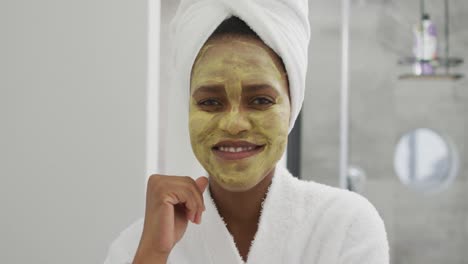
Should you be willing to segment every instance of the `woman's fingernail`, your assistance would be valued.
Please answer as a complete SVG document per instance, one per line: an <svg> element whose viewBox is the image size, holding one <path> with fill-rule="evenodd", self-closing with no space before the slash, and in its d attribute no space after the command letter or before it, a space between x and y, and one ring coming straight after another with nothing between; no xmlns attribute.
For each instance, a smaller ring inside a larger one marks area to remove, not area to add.
<svg viewBox="0 0 468 264"><path fill-rule="evenodd" d="M188 216L188 220L193 222L193 213L191 212L189 212Z"/></svg>

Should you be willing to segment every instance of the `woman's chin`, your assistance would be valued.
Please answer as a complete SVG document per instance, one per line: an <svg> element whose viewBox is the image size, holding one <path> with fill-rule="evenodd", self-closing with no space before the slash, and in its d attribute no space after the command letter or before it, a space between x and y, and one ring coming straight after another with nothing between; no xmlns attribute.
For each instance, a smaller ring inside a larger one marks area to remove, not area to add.
<svg viewBox="0 0 468 264"><path fill-rule="evenodd" d="M219 186L228 191L233 192L244 192L249 190L256 186L258 183L258 181L253 181L249 179L248 179L226 178L221 176L222 177L217 176L219 177L213 177Z"/></svg>

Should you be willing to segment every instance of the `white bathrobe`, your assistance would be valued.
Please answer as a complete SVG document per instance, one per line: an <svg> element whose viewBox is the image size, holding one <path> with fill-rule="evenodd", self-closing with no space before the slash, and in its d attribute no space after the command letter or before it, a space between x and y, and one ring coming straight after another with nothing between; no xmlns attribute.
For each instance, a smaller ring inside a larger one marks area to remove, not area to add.
<svg viewBox="0 0 468 264"><path fill-rule="evenodd" d="M359 194L310 181L303 181L293 177L286 168L277 166L269 191L263 203L258 229L249 251L246 264L300 263L319 264L389 264L389 248L384 223L373 205L365 198ZM176 245L169 256L168 264L244 264L232 237L219 214L207 188L204 194L206 209L202 217L202 223L197 225L190 222L183 237ZM143 230L143 217L124 230L110 246L105 264L127 264L132 263Z"/></svg>

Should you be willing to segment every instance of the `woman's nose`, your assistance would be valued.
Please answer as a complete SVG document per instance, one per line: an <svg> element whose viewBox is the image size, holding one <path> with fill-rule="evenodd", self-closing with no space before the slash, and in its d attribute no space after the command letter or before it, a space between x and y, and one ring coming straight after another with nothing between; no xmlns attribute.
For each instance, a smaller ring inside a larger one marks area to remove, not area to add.
<svg viewBox="0 0 468 264"><path fill-rule="evenodd" d="M233 109L227 113L226 114L220 121L219 124L220 129L221 129L233 135L236 135L244 131L250 130L251 128L251 124L247 117L246 117L245 113L239 112L239 110L237 109Z"/></svg>

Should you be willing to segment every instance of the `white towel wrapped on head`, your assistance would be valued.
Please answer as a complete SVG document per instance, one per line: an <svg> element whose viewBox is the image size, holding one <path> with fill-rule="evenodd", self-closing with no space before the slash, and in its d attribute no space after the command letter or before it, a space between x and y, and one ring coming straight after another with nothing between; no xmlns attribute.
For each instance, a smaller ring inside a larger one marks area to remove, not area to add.
<svg viewBox="0 0 468 264"><path fill-rule="evenodd" d="M310 36L310 27L308 19L308 0L182 0L177 12L170 25L171 40L174 57L175 68L173 81L176 89L182 89L183 98L181 106L188 107L190 86L190 75L193 64L199 51L210 36L223 21L232 16L238 17L251 27L267 45L281 57L285 65L288 76L291 106L291 114L289 132L291 131L302 106L304 95L308 56L308 48Z"/></svg>

